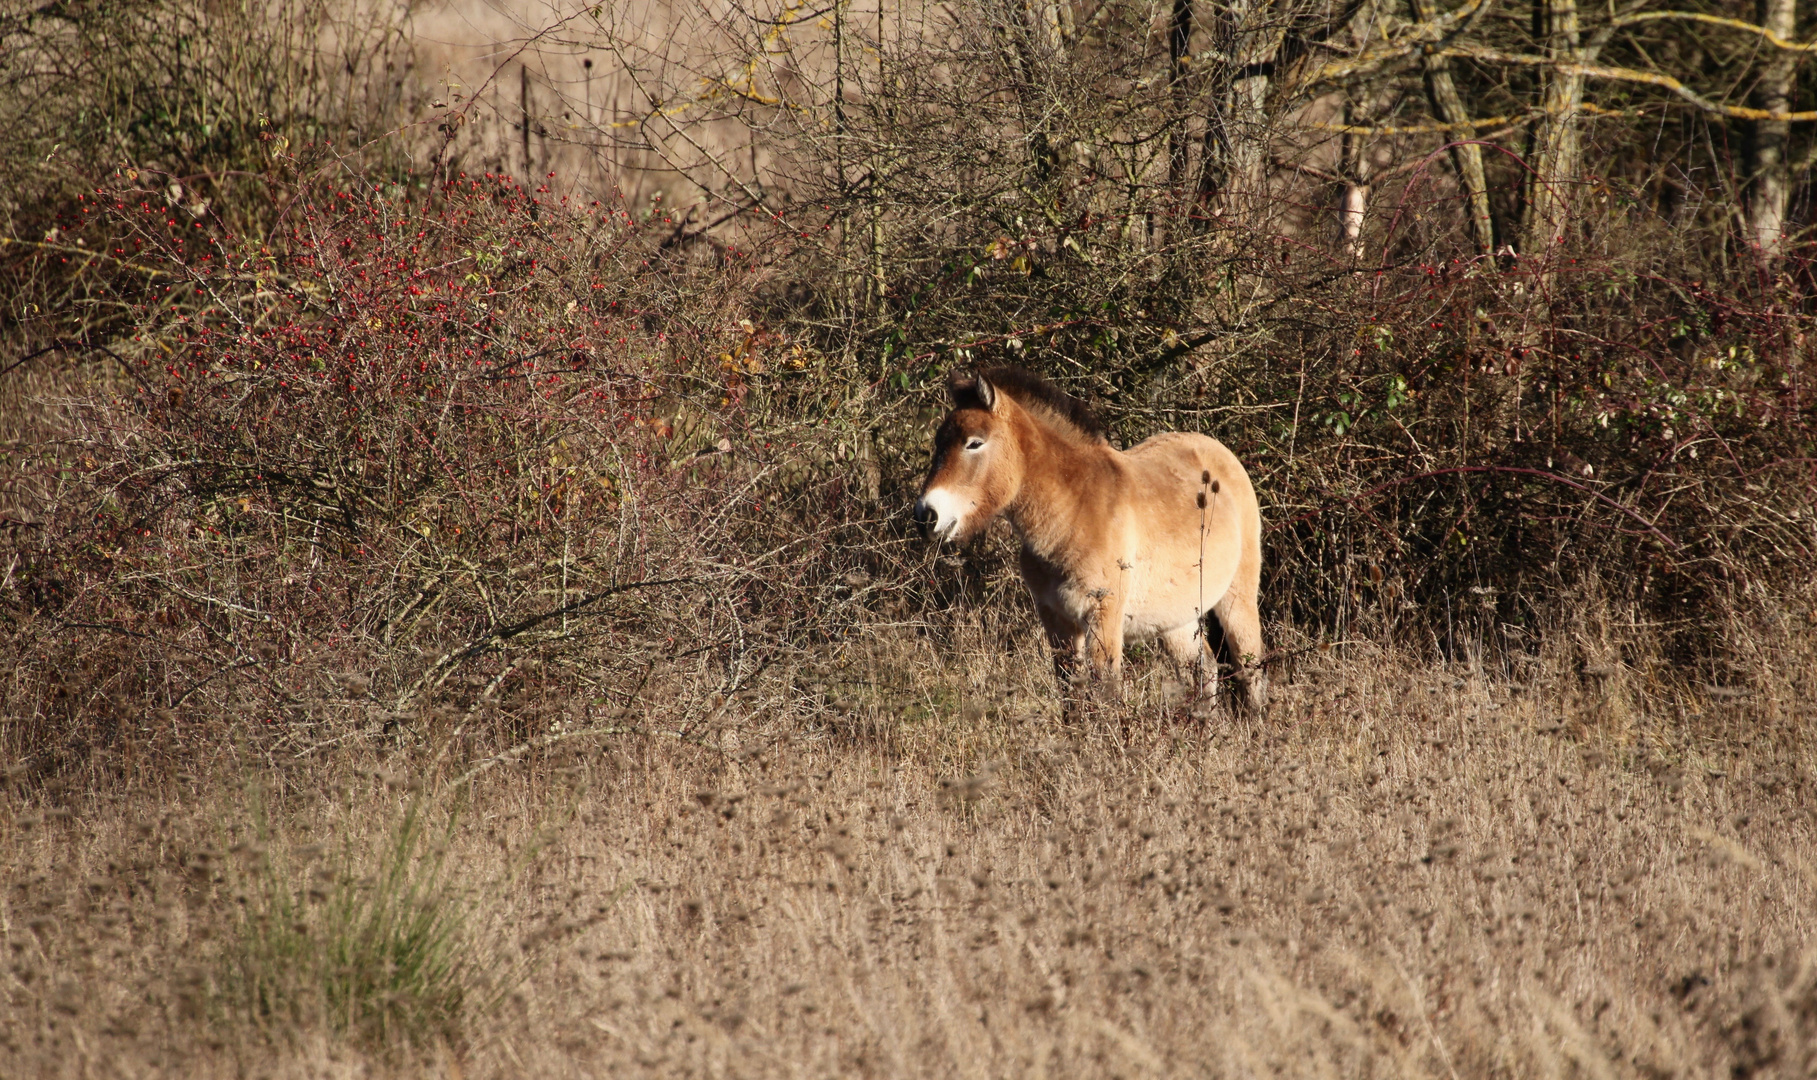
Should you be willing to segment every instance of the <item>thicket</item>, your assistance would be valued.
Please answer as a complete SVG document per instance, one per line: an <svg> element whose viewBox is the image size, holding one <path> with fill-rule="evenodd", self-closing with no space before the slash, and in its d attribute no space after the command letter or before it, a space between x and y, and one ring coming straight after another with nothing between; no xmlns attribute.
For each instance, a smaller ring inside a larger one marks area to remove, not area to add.
<svg viewBox="0 0 1817 1080"><path fill-rule="evenodd" d="M233 715L300 755L353 735L532 741L603 723L696 736L757 672L823 648L866 619L941 621L971 604L1019 604L1001 536L953 561L927 553L904 523L948 370L1008 359L1041 370L1100 406L1125 442L1171 427L1207 430L1234 447L1256 476L1268 524L1265 599L1281 639L1393 639L1437 656L1516 661L1586 612L1718 679L1738 625L1789 625L1816 541L1805 182L1789 165L1795 65L1779 106L1730 106L1707 95L1585 97L1591 46L1708 73L1714 54L1686 54L1719 16L1589 21L1548 0L1526 21L1478 2L1447 13L1385 4L1343 7L980 5L864 18L840 4L818 22L796 8L705 23L686 63L624 34L604 8L563 24L548 44L590 43L640 86L647 108L628 138L703 194L631 204L583 177L526 173L531 136L558 138L521 103L522 160L470 136L480 96L433 102L409 77L407 23L337 16L327 37L300 31L327 9L249 6L199 32L203 9L167 0L137 7L46 8L8 22L6 315L5 622L7 746L44 773L99 748L181 746ZM761 175L708 139L735 129L770 157ZM1759 57L1724 53L1734 73L1760 72Z"/></svg>

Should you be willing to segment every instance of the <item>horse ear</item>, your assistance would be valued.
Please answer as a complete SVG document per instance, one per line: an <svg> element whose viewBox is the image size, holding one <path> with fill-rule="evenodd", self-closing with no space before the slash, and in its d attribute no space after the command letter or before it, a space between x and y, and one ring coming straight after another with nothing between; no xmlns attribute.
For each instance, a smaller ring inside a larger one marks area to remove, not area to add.
<svg viewBox="0 0 1817 1080"><path fill-rule="evenodd" d="M996 390L982 375L970 376L955 374L949 378L948 387L955 408L963 408L974 405L988 411L993 410L996 397Z"/></svg>

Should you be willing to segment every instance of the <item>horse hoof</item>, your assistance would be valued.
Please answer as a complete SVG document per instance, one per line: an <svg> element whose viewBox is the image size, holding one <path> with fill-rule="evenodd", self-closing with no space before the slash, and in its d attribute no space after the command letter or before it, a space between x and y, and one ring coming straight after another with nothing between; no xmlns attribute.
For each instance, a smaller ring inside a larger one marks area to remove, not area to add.
<svg viewBox="0 0 1817 1080"><path fill-rule="evenodd" d="M1269 696L1267 679L1258 673L1249 679L1244 688L1244 698L1246 710L1253 715L1260 715L1266 707Z"/></svg>

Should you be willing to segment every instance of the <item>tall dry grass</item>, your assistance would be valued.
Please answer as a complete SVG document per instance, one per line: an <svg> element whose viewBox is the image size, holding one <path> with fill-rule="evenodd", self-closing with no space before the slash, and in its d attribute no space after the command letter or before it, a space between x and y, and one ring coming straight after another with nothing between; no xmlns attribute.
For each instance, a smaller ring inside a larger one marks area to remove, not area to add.
<svg viewBox="0 0 1817 1080"><path fill-rule="evenodd" d="M1809 924L1816 888L1807 649L1784 652L1752 696L1694 695L1652 663L1599 665L1564 651L1513 677L1467 668L1438 669L1371 647L1306 654L1267 720L1196 724L1162 701L1139 664L1133 703L1067 725L1051 702L1035 637L1015 622L984 618L941 636L883 627L824 651L814 667L765 677L700 736L606 733L487 758L496 764L465 783L427 782L441 749L432 742L273 770L259 738L185 773L130 768L104 787L11 789L4 808L6 999L0 1054L7 1075L82 1075L101 1067L143 1075L857 1075L1804 1076L1817 1052ZM306 953L359 935L336 896L459 915L437 952L462 992L454 1006L409 977L359 991L395 1022L377 1030L307 1002L310 967L252 947L281 935ZM434 890L405 891L384 872L414 843L409 874L441 877ZM248 983L289 987L293 1009L247 998Z"/></svg>

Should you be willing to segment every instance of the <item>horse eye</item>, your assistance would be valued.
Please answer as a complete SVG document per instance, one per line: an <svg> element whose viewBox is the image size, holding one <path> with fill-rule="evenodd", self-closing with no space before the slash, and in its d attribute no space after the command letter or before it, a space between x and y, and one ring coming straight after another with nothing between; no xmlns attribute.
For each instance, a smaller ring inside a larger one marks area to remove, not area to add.
<svg viewBox="0 0 1817 1080"><path fill-rule="evenodd" d="M974 451L982 448L985 444L985 440L975 437L968 440L965 447L967 450Z"/></svg>

